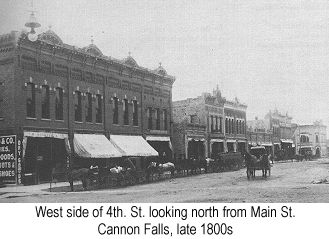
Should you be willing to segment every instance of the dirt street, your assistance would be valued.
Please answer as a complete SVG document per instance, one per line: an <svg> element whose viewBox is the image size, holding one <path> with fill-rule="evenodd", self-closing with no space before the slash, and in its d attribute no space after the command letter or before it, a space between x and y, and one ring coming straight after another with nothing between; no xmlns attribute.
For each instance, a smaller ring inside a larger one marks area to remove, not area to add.
<svg viewBox="0 0 329 239"><path fill-rule="evenodd" d="M31 192L17 190L13 193L6 192L6 188L2 188L0 192L0 202L102 202L106 203L113 202L161 202L166 203L183 202L187 203L194 202L301 202L329 202L329 184L327 184L325 179L329 179L329 159L321 159L316 161L277 163L273 165L271 176L265 180L261 176L261 171L256 171L256 179L252 180L247 180L245 169L239 171L220 173L212 173L164 180L147 184L138 185L120 188L88 191L72 192L50 192L46 190L35 190ZM19 187L23 189L27 187Z"/></svg>

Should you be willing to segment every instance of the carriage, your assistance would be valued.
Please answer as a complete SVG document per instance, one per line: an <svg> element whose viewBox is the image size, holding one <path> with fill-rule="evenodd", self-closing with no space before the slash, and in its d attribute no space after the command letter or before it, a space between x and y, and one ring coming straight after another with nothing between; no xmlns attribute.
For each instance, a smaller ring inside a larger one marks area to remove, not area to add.
<svg viewBox="0 0 329 239"><path fill-rule="evenodd" d="M271 167L268 155L264 146L254 146L256 147L251 147L250 152L246 152L245 159L245 161L247 169L247 177L248 179L253 178L255 178L255 172L258 170L262 170L262 177L267 178L267 172L270 177L271 173Z"/></svg>

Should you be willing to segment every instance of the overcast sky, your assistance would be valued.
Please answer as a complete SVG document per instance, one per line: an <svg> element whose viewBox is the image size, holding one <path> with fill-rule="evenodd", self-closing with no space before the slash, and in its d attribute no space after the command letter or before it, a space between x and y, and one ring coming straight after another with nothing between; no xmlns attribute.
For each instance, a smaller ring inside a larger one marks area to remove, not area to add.
<svg viewBox="0 0 329 239"><path fill-rule="evenodd" d="M271 109L277 108L284 113L288 112L297 123L311 123L320 118L329 126L329 0L323 0L229 0L197 1L159 0L155 1L137 0L51 0L34 0L37 17L42 26L39 32L47 30L49 24L65 43L81 47L90 44L90 35L94 36L94 43L102 50L103 54L120 59L126 57L129 51L140 66L155 69L160 61L168 73L177 77L173 89L173 100L177 100L197 96L204 92L210 92L218 84L224 96L232 100L235 96L248 105L247 116L250 120L256 116L262 118ZM27 20L31 3L30 0L0 0L0 33L24 29L24 24Z"/></svg>

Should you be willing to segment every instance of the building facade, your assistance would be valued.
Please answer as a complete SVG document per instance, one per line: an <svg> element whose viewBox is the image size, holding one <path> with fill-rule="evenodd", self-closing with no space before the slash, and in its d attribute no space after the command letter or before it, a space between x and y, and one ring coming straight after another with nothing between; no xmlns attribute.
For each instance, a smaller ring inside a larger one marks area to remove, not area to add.
<svg viewBox="0 0 329 239"><path fill-rule="evenodd" d="M292 123L292 117L289 116L288 113L284 114L280 113L276 108L274 111L269 111L265 116L265 123L268 125L265 127L272 131L273 137L274 152L277 156L281 150L281 154L285 154L288 158L289 157L293 155L295 151L295 147L294 136L293 137L295 124Z"/></svg>
<svg viewBox="0 0 329 239"><path fill-rule="evenodd" d="M326 156L327 154L327 138L326 127L321 121L317 121L310 125L298 125L295 129L294 134L296 145L296 153L303 154L307 151L311 151L313 156L322 157Z"/></svg>
<svg viewBox="0 0 329 239"><path fill-rule="evenodd" d="M218 88L211 93L205 93L196 98L189 98L185 100L177 101L173 102L173 119L174 123L173 144L175 157L179 159L195 157L197 158L216 157L219 153L230 152L243 152L246 148L246 105L241 103L236 99L233 101L229 101L222 97L220 90Z"/></svg>
<svg viewBox="0 0 329 239"><path fill-rule="evenodd" d="M26 33L13 32L0 36L0 136L4 136L3 141L15 141L15 153L8 161L8 165L1 168L4 181L21 183L23 175L33 174L37 171L42 172L41 179L45 181L49 179L51 170L55 167L62 167L66 162L65 149L74 151L74 134L101 134L109 138L113 135L130 135L141 136L145 139L162 155L171 156L171 145L170 140L172 129L172 88L175 78L169 75L161 65L157 69L152 70L139 66L130 54L127 58L120 60L103 55L101 51L93 42L84 48L80 48L63 43L56 33L50 29L39 35L36 41L29 40ZM11 146L4 143L0 147L5 153Z"/></svg>
<svg viewBox="0 0 329 239"><path fill-rule="evenodd" d="M263 146L266 148L267 152L273 155L274 151L273 139L273 135L272 130L269 129L269 123L262 119L258 119L257 117L253 120L248 120L247 123L247 136L249 147L258 146Z"/></svg>

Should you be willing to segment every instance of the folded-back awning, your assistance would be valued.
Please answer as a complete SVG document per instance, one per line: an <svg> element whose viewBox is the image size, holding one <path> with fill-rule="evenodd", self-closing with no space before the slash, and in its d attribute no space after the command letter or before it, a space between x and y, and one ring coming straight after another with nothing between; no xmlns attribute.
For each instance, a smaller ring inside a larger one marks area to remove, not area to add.
<svg viewBox="0 0 329 239"><path fill-rule="evenodd" d="M272 147L274 145L271 143L263 143L260 145L264 146L268 146Z"/></svg>
<svg viewBox="0 0 329 239"><path fill-rule="evenodd" d="M74 149L76 154L81 157L86 158L112 158L119 157L123 156L121 152L103 135L89 134L76 134L75 133L73 143L74 141Z"/></svg>
<svg viewBox="0 0 329 239"><path fill-rule="evenodd" d="M293 140L289 139L280 139L282 143L288 143L292 144L293 142Z"/></svg>
<svg viewBox="0 0 329 239"><path fill-rule="evenodd" d="M168 136L146 136L146 140L149 141L166 141L166 142L170 141L170 137Z"/></svg>
<svg viewBox="0 0 329 239"><path fill-rule="evenodd" d="M147 142L142 136L122 135L110 135L110 140L123 155L124 156L158 156L158 152L150 145Z"/></svg>

